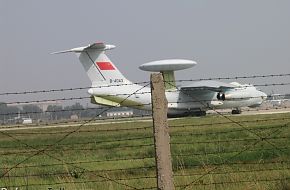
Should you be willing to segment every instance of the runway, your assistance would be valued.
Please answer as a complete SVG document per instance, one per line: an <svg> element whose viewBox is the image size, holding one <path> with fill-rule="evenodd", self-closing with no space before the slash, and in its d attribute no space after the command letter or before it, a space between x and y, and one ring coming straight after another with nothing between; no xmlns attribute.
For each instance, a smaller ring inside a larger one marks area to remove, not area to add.
<svg viewBox="0 0 290 190"><path fill-rule="evenodd" d="M258 111L260 110L255 111L251 110L252 111L246 111L242 112L241 116L242 115L252 115L267 114L279 114L286 113L290 113L290 108L285 108L281 109L276 109L262 110Z"/></svg>
<svg viewBox="0 0 290 190"><path fill-rule="evenodd" d="M25 126L25 125L18 126L14 126L2 128L0 128L0 131L5 131L18 130L37 129L57 128L69 127L73 127L83 125L83 126L90 125L99 125L118 124L126 123L141 122L150 122L153 120L150 118L146 119L138 119L124 120L120 120L116 119L116 120L111 119L107 120L97 121L86 123L84 120L83 122L81 121L77 123L63 124L53 124L45 126L41 125L42 126L35 126L29 125Z"/></svg>
<svg viewBox="0 0 290 190"><path fill-rule="evenodd" d="M273 109L260 109L262 110L256 109L242 109L242 113L240 114L235 114L234 116L252 115L272 114L279 114L286 113L290 113L290 108L275 108ZM218 113L223 114L233 115L231 113L232 110L228 109L224 109L222 110L213 110L207 111L207 114L211 114L213 115Z"/></svg>
<svg viewBox="0 0 290 190"><path fill-rule="evenodd" d="M152 119L149 117L145 117L143 118L136 118L132 119L128 118L117 119L99 120L92 122L85 121L81 121L77 123L59 124L50 124L45 126L43 125L30 125L10 126L1 126L0 131L8 131L19 130L38 129L59 128L70 127L74 127L82 125L86 126L87 125L98 125L119 124L125 123L142 122L152 122ZM282 108L277 109L272 109L264 110L266 109L260 110L243 110L242 114L232 115L236 117L250 115L254 115L273 114L277 114L290 113L290 108ZM224 115L231 115L231 110L215 110L217 111L209 110L211 111L207 111L208 115L212 115L217 114L217 112ZM183 118L171 118L167 120L174 120L181 119Z"/></svg>

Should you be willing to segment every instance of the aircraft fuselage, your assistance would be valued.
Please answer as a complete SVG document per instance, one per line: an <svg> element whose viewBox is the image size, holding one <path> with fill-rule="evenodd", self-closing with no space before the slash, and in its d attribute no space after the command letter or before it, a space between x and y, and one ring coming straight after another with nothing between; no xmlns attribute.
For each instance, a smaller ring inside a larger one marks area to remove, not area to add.
<svg viewBox="0 0 290 190"><path fill-rule="evenodd" d="M186 92L180 90L179 88L170 90L166 90L166 96L168 103L168 115L188 115L195 112L211 110L212 109L235 109L243 107L254 107L258 106L266 99L267 95L264 93L258 90L252 85L245 85L232 89L228 90L224 92L214 92L212 91L206 94L207 95L202 94ZM110 87L98 87L89 89L88 93L93 96L100 97L107 100L118 103L123 106L133 107L146 110L151 110L151 89L148 87L143 87L139 85L135 84L128 84L130 85L125 85Z"/></svg>

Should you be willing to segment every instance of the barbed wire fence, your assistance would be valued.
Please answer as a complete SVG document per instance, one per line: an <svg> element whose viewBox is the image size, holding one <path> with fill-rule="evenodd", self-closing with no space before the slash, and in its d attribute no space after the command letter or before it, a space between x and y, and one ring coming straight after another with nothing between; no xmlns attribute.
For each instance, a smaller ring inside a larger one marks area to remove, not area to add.
<svg viewBox="0 0 290 190"><path fill-rule="evenodd" d="M113 108L109 107L104 109L92 108L52 110L46 113L90 110L100 110L95 116L87 120L81 121L62 121L56 122L52 125L65 125L65 127L53 128L47 124L36 124L25 130L9 130L5 127L0 129L1 142L0 147L1 162L0 173L0 187L6 188L41 189L53 188L78 189L156 189L156 167L152 125L150 121L151 114L137 116L145 119L149 118L149 122L138 122L138 127L132 122L125 123L121 122L105 126L103 122L97 123L99 115ZM200 122L195 119L180 124L175 119L169 125L171 139L170 143L172 160L174 183L176 189L219 189L240 187L251 187L270 188L289 187L290 174L289 169L290 165L289 161L290 121L289 115L245 119L234 118L215 110L215 119L210 118ZM76 88L0 93L1 96L20 95L35 93L45 93L69 91L91 88L91 87ZM186 81L220 80L247 78L288 77L290 74L280 74L278 75L264 75L200 79L188 80ZM127 96L126 100L137 93L142 94L151 92L138 92L150 84L147 82L142 82L142 87L138 90L131 94L111 94L111 96ZM45 99L41 100L7 102L12 104L23 103L35 103L60 99ZM290 83L283 83L259 84L257 86L271 86L282 85L287 87ZM90 97L68 97L60 100L78 100ZM192 100L183 103L199 102L203 103L208 100L201 100L191 97ZM16 115L13 113L1 113L1 115ZM23 127L23 125L14 125L14 129ZM23 114L32 114L38 112L27 112Z"/></svg>
<svg viewBox="0 0 290 190"><path fill-rule="evenodd" d="M285 156L289 155L288 151L289 147L281 147L270 139L289 139L289 136L283 137L278 137L276 136L283 132L281 127L285 127L289 125L289 122L288 122L277 129L272 130L268 133L264 134L250 128L242 122L223 114L216 110L213 111L223 118L231 122L235 127L238 127L243 130L240 132L245 132L252 136L257 137L253 139L234 139L232 138L228 140L224 138L221 140L214 140L202 142L200 141L192 142L192 144L206 144L206 146L213 144L222 144L222 151L217 151L211 152L207 150L204 154L194 152L190 154L178 154L177 156L183 160L186 158L195 158L199 156L210 157L218 155L224 159L220 162L225 166L231 163L231 161L240 157L246 154L259 151L278 151L280 156L280 154L285 154ZM184 189L197 189L198 186L210 186L216 188L218 187L222 189L226 187L229 188L225 184L251 183L262 182L270 182L277 181L277 178L270 178L268 177L263 179L255 177L250 180L235 180L231 181L225 180L220 180L221 174L226 175L227 178L231 178L231 173L239 173L240 171L229 172L229 171L217 173L213 173L221 168L217 165L210 167L198 174L193 175L189 174L178 176L186 176L194 179L189 180L184 184L180 185L176 185L177 188ZM242 142L243 146L237 150L236 146L234 150L224 150L223 146L225 145L229 146L230 144L236 142ZM284 168L276 169L282 171L281 170L288 172L288 177L284 178L282 176L280 180L289 180L289 167ZM273 148L270 149L263 148L258 149L254 149L262 142L264 147L265 144ZM191 94L185 91L181 92L190 97L194 100L199 101L198 99ZM261 169L256 170L250 170L244 171L242 172L250 174L254 172L261 171ZM180 142L174 144L183 146L191 143L181 143ZM262 84L254 86L267 86L272 85L270 84ZM210 176L210 182L205 182L205 181L208 176ZM270 167L267 171L271 171L276 170ZM201 99L200 104L206 104ZM283 85L287 85L287 83L279 83ZM225 154L230 156L220 156ZM243 175L241 179L246 179ZM276 84L272 84L273 85L278 85Z"/></svg>

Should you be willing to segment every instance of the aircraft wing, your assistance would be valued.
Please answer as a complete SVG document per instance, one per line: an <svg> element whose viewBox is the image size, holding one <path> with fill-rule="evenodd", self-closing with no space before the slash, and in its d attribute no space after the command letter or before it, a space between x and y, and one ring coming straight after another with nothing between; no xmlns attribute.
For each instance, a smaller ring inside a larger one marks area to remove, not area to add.
<svg viewBox="0 0 290 190"><path fill-rule="evenodd" d="M227 90L236 88L238 86L231 84L218 81L213 81L209 80L211 81L200 81L191 83L191 84L180 87L180 90L183 91L193 91L200 92L205 91L220 92L225 91Z"/></svg>
<svg viewBox="0 0 290 190"><path fill-rule="evenodd" d="M204 105L208 105L209 107L222 105L223 103L222 101L216 100L215 101L216 92L224 92L231 89L237 88L239 86L218 81L207 81L203 80L205 81L200 81L191 83L180 87L180 90L183 94L193 98L194 101L200 102Z"/></svg>

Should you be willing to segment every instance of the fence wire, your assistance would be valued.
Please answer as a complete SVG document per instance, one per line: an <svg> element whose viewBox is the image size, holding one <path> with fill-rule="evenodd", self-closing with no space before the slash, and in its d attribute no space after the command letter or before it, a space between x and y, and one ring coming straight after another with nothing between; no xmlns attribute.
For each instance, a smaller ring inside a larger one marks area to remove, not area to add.
<svg viewBox="0 0 290 190"><path fill-rule="evenodd" d="M68 125L61 128L44 128L49 124L37 124L21 130L22 125L13 126L16 130L8 131L9 127L0 129L0 164L0 188L21 188L32 189L64 187L68 189L90 189L111 187L113 189L156 189L156 171L152 124L147 122L141 121L113 123L110 120L106 126L98 116L114 107L106 108L91 108L51 110L44 113L94 110L99 111L94 117L80 122L62 121L56 122L52 125ZM232 117L215 110L215 115L199 119L169 120L171 141L172 157L175 185L176 189L204 189L205 187L219 189L229 187L246 189L247 184L257 184L261 187L270 188L276 185L289 186L290 172L290 146L289 114L268 116L252 116ZM71 88L0 93L0 95L18 95L83 90L92 87ZM177 81L227 80L234 79L257 78L288 77L290 74L279 74L275 75L263 75L232 77L182 80ZM82 100L90 97L71 97L67 98L9 102L8 104L37 103L45 101L68 100ZM149 92L138 92L149 85L142 81L143 86L132 94L113 94L109 96L126 96L125 101L133 95L148 93ZM290 85L286 83L257 84L256 86L265 86ZM179 103L199 102L203 104L205 100L198 100L187 93L193 100ZM0 113L0 115L7 116L18 114L14 113ZM139 116L150 120L151 114ZM39 112L25 112L24 114L36 114ZM110 86L94 87L96 88L105 88ZM259 111L267 109L253 110L247 111Z"/></svg>

